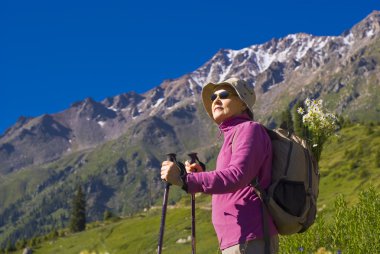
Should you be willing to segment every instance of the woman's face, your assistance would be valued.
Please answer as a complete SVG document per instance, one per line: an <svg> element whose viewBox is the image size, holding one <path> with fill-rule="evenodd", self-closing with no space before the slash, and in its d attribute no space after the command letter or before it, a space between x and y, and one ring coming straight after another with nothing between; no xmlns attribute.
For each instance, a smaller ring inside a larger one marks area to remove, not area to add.
<svg viewBox="0 0 380 254"><path fill-rule="evenodd" d="M214 121L219 125L224 121L232 117L243 113L246 108L245 103L239 98L234 89L227 85L225 86L218 86L214 93L215 98L212 103L211 108L212 106L212 112ZM228 97L224 98L227 94L228 92Z"/></svg>

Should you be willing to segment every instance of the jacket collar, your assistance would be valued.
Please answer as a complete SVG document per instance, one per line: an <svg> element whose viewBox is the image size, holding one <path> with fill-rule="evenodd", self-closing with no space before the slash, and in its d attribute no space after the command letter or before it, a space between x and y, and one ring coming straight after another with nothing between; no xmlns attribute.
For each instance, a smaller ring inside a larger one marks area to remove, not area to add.
<svg viewBox="0 0 380 254"><path fill-rule="evenodd" d="M251 120L247 113L246 115L246 113L232 117L228 119L223 122L218 126L221 132L226 132L231 129L235 126L243 122L249 121Z"/></svg>

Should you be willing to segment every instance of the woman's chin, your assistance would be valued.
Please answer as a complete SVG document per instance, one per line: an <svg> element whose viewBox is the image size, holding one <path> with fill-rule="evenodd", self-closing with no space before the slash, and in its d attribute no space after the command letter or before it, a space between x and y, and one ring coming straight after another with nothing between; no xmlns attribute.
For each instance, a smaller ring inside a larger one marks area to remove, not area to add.
<svg viewBox="0 0 380 254"><path fill-rule="evenodd" d="M222 115L217 114L213 116L214 120L218 125L222 123L225 119L226 118Z"/></svg>

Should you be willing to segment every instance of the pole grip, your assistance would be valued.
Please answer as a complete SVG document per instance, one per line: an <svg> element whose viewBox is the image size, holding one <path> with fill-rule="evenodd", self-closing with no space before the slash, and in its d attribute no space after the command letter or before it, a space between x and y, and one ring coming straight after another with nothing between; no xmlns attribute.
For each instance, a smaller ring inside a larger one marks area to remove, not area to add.
<svg viewBox="0 0 380 254"><path fill-rule="evenodd" d="M174 153L169 153L165 155L168 157L166 157L168 161L172 161L172 162L176 161L176 154Z"/></svg>
<svg viewBox="0 0 380 254"><path fill-rule="evenodd" d="M169 153L167 154L166 155L166 160L173 162L176 162L176 154L174 153ZM172 185L170 183L166 183L167 188L168 187Z"/></svg>
<svg viewBox="0 0 380 254"><path fill-rule="evenodd" d="M200 161L197 155L197 153L193 152L195 153L189 153L188 155L190 158L190 164L192 164L196 162L198 162L201 167L202 167L204 173L206 171L206 167L205 164Z"/></svg>
<svg viewBox="0 0 380 254"><path fill-rule="evenodd" d="M197 153L189 153L188 155L190 158L190 164L192 164L196 162L198 157L197 158Z"/></svg>

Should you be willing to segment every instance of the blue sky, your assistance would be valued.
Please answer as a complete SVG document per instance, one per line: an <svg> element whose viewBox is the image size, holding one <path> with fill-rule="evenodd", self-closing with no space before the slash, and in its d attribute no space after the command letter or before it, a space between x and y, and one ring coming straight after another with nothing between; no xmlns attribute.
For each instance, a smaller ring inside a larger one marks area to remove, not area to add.
<svg viewBox="0 0 380 254"><path fill-rule="evenodd" d="M280 38L292 33L304 32L316 35L338 35L360 21L374 10L380 10L379 0L344 1L324 0L257 1L253 0L215 1L200 0L188 1L133 1L127 0L121 1L80 1L1 0L0 8L0 134L15 123L19 116L38 116L45 113L56 113L67 108L74 102L89 97L99 100L132 90L141 93L159 85L164 79L177 78L198 68L214 55L220 48L239 49L252 45L264 43L274 37Z"/></svg>

